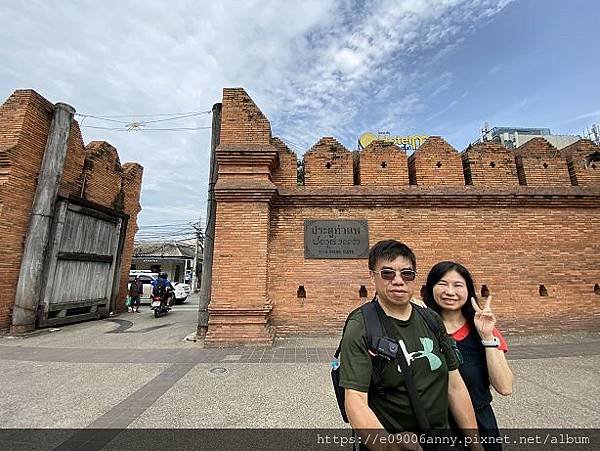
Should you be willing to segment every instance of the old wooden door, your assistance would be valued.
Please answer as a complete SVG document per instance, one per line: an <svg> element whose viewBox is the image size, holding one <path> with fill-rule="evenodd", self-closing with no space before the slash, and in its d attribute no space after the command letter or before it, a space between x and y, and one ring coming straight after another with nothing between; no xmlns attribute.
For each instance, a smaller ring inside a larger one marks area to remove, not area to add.
<svg viewBox="0 0 600 451"><path fill-rule="evenodd" d="M103 208L94 207L89 204L78 204L68 199L58 198L52 230L52 235L45 264L45 275L43 283L41 301L38 306L38 325L43 326L54 325L107 316L110 310L114 292L118 291L122 242L127 222L125 216Z"/></svg>

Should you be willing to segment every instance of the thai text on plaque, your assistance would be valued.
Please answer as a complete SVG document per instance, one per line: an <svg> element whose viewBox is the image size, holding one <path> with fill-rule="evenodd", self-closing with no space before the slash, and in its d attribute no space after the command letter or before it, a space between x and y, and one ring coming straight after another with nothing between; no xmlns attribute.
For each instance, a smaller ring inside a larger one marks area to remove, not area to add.
<svg viewBox="0 0 600 451"><path fill-rule="evenodd" d="M306 259L344 259L367 258L369 250L368 229L368 220L305 220L304 227L304 254Z"/></svg>

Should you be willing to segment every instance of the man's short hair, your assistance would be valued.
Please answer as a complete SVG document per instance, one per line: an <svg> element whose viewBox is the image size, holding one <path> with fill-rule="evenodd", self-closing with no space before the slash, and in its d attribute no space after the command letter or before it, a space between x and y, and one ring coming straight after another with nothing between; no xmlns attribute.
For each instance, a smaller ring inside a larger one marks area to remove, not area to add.
<svg viewBox="0 0 600 451"><path fill-rule="evenodd" d="M412 269L416 271L416 258L414 252L405 244L396 240L391 239L389 240L382 240L373 245L369 251L368 264L370 270L374 271L378 262L383 261L390 262L399 257L404 257L408 259L412 265Z"/></svg>

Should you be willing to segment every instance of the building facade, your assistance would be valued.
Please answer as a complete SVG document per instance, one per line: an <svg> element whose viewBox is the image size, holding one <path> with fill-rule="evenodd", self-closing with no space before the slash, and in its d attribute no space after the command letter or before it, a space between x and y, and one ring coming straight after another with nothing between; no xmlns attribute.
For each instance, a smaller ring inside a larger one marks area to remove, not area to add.
<svg viewBox="0 0 600 451"><path fill-rule="evenodd" d="M558 135L552 134L549 128L503 127L494 127L490 129L486 128L482 129L482 142L497 142L509 149L514 149L521 146L533 138L543 138L553 146L559 150L572 144L580 140L582 136L576 135Z"/></svg>
<svg viewBox="0 0 600 451"><path fill-rule="evenodd" d="M321 138L303 157L304 179L299 185L296 155L272 135L269 121L242 88L224 89L219 143L216 152L218 166L216 226L207 346L217 346L244 343L270 343L274 336L338 334L348 313L374 294L364 250L379 240L393 238L406 243L417 253L417 291L424 283L429 269L440 260L456 260L466 265L473 273L478 289L490 290L501 328L513 332L555 329L599 328L600 312L600 245L595 235L600 224L600 160L599 147L584 139L574 143L562 153L541 138L534 138L513 152L493 142L478 143L461 154L440 137L429 137L410 158L392 143L375 141L359 152L351 152L332 137Z"/></svg>
<svg viewBox="0 0 600 451"><path fill-rule="evenodd" d="M155 273L163 272L167 273L168 277L171 282L180 282L191 283L191 275L195 253L194 246L178 242L172 242L159 241L155 242L143 242L135 243L131 263L131 270L149 270ZM199 253L201 256L201 248Z"/></svg>

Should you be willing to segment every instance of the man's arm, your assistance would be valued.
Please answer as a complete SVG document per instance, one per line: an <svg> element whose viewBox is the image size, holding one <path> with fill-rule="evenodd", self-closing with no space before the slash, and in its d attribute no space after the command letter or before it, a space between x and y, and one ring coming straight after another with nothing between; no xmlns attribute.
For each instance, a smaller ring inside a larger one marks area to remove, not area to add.
<svg viewBox="0 0 600 451"><path fill-rule="evenodd" d="M345 403L346 411L350 424L354 430L369 429L379 429L384 430L383 426L374 413L370 408L368 404L368 394L363 392L345 388Z"/></svg>
<svg viewBox="0 0 600 451"><path fill-rule="evenodd" d="M411 433L394 434L395 437L403 436L404 439L386 440L390 435L385 429L374 413L370 408L368 404L368 394L360 391L349 389L345 389L345 405L346 411L350 424L355 432L359 435L361 442L367 446L370 451L422 450L422 448L409 437L415 434Z"/></svg>
<svg viewBox="0 0 600 451"><path fill-rule="evenodd" d="M449 374L448 395L449 407L456 423L466 437L470 437L472 444L468 446L470 450L476 450L483 449L479 444L479 439L478 428L471 400L469 394L462 378L457 370L451 370Z"/></svg>

